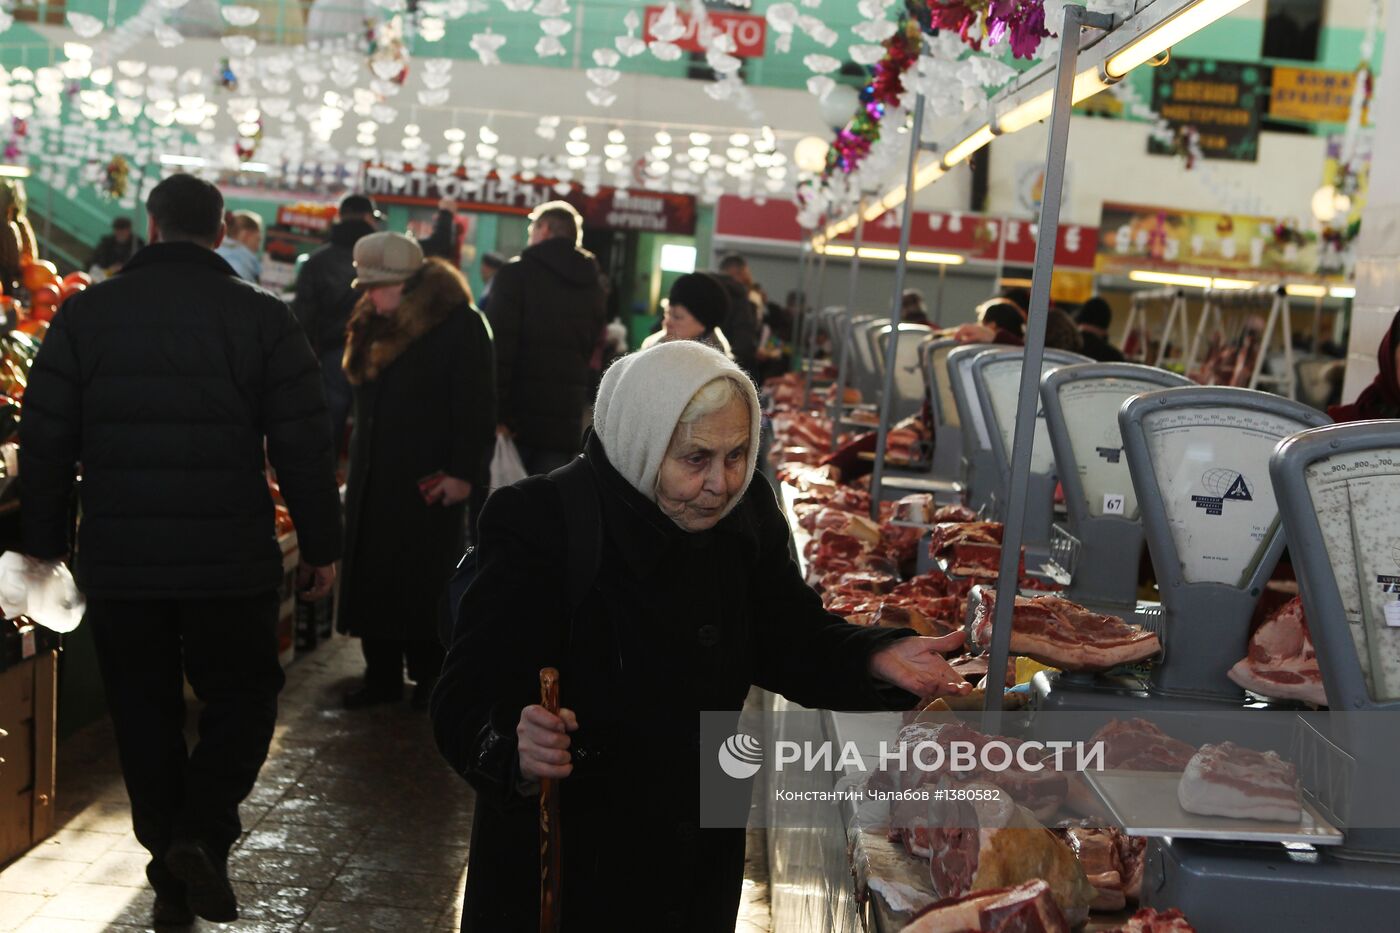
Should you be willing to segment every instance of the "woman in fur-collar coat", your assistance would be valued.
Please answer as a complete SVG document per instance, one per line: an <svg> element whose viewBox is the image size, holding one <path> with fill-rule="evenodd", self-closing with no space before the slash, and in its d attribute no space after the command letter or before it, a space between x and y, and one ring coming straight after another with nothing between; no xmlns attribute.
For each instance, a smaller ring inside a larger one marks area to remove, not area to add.
<svg viewBox="0 0 1400 933"><path fill-rule="evenodd" d="M405 660L414 685L413 704L424 708L443 661L436 625L445 585L461 553L465 508L485 501L496 420L492 342L488 324L473 305L468 284L457 269L437 258L425 261L416 240L396 233L379 233L360 239L355 248L357 286L365 290L349 322L343 368L354 390L354 416L347 498L347 544L340 598L339 629L361 638L366 661L366 683L344 698L350 708L402 699Z"/></svg>

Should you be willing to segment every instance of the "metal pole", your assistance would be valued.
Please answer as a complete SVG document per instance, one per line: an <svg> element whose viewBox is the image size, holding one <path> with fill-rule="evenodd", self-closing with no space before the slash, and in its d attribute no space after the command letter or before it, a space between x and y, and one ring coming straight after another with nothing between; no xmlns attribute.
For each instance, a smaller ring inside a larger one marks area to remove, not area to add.
<svg viewBox="0 0 1400 933"><path fill-rule="evenodd" d="M939 263L939 275L933 324L935 329L943 327L943 310L947 264L945 263Z"/></svg>
<svg viewBox="0 0 1400 933"><path fill-rule="evenodd" d="M989 734L1000 733L1005 671L1008 658L1014 603L1019 586L1020 551L1024 535L1030 470L1052 275L1055 256L1075 76L1081 25L1110 29L1112 18L1102 14L1090 14L1082 6L1066 5L1047 149L1044 187L1038 226L1035 260L1011 461L1009 500L1004 529L985 694L983 729Z"/></svg>
<svg viewBox="0 0 1400 933"><path fill-rule="evenodd" d="M923 93L919 93L915 100L906 178L906 195L902 209L899 255L896 265L890 316L890 338L886 344L883 383L880 399L878 432L871 491L871 519L878 522L893 397L900 323L902 315L902 301L914 210L914 177L921 145L925 101Z"/></svg>
<svg viewBox="0 0 1400 933"><path fill-rule="evenodd" d="M832 422L831 441L831 452L836 451L840 434L839 428L849 367L850 347L854 336L849 326L853 315L860 264L860 252L863 242L866 202L864 192L858 202L857 225L855 231L854 248L849 271L848 299L843 316L847 326L843 328L836 381L828 407L828 414Z"/></svg>
<svg viewBox="0 0 1400 933"><path fill-rule="evenodd" d="M817 265L816 301L813 303L814 319L807 335L809 346L807 357L808 361L804 384L803 411L809 411L812 406L812 387L814 366L817 353L817 336L820 320L820 311L823 307L826 261L826 252L824 247ZM827 219L823 218L822 224L825 225Z"/></svg>
<svg viewBox="0 0 1400 933"><path fill-rule="evenodd" d="M808 283L810 246L809 241L803 239L799 243L797 286L797 305L795 311L795 318L792 324L793 357L792 365L796 367L798 372L802 372L806 360L804 339L809 322L807 311L806 296Z"/></svg>

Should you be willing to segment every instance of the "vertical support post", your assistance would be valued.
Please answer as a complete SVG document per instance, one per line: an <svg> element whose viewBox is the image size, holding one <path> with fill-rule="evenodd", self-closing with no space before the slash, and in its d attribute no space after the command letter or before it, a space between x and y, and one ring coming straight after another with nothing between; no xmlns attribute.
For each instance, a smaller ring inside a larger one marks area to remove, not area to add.
<svg viewBox="0 0 1400 933"><path fill-rule="evenodd" d="M910 147L905 181L906 195L902 207L899 254L896 265L890 316L890 336L885 348L885 361L879 409L879 423L871 492L871 518L878 523L893 400L895 373L904 286L914 210L914 177L921 145L925 105L924 95L920 92L916 96L910 138Z"/></svg>
<svg viewBox="0 0 1400 933"><path fill-rule="evenodd" d="M943 311L947 265L946 263L939 263L939 276L933 322L932 322L935 329L943 327Z"/></svg>
<svg viewBox="0 0 1400 933"><path fill-rule="evenodd" d="M816 279L816 299L811 304L812 321L806 337L808 342L807 363L804 382L803 411L811 410L811 402L813 375L813 369L817 353L817 337L824 304L826 257L825 247L823 247L817 266ZM827 219L823 218L823 226Z"/></svg>
<svg viewBox="0 0 1400 933"><path fill-rule="evenodd" d="M836 382L833 388L832 397L828 407L828 414L832 421L831 451L836 452L840 433L839 427L849 371L852 337L850 325L853 316L860 263L860 252L863 242L866 202L863 192L858 202L857 225L855 230L854 249L849 270L848 299L843 315L846 327L842 329L842 335Z"/></svg>
<svg viewBox="0 0 1400 933"><path fill-rule="evenodd" d="M803 239L799 244L798 269L796 293L798 297L795 318L792 328L793 355L792 364L801 373L806 360L805 336L807 328L810 324L807 301L808 278L810 273L810 241Z"/></svg>
<svg viewBox="0 0 1400 933"><path fill-rule="evenodd" d="M1012 630L1012 616L1019 583L1020 552L1025 530L1029 481L1052 275L1055 258L1072 103L1081 27L1110 28L1112 17L1089 13L1082 6L1066 5L1047 148L1045 178L1036 245L1035 260L1011 460L1011 474L997 586L983 718L983 730L991 735L1001 731L1004 679ZM876 468L880 469L881 461L877 453Z"/></svg>

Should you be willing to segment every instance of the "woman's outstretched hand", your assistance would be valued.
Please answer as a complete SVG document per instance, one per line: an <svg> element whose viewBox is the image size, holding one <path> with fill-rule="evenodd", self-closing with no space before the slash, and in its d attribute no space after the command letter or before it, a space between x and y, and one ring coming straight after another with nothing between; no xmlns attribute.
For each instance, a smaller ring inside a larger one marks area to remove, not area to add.
<svg viewBox="0 0 1400 933"><path fill-rule="evenodd" d="M561 708L559 715L554 715L540 705L531 705L523 709L517 726L518 752L522 777L534 781L546 778L555 779L567 777L572 771L571 756L568 750L571 741L567 733L578 730L578 721L573 711Z"/></svg>
<svg viewBox="0 0 1400 933"><path fill-rule="evenodd" d="M965 695L971 692L972 686L949 665L939 651L952 650L962 643L964 633L956 632L950 635L938 637L911 637L903 638L873 655L870 661L870 672L874 676L923 698Z"/></svg>

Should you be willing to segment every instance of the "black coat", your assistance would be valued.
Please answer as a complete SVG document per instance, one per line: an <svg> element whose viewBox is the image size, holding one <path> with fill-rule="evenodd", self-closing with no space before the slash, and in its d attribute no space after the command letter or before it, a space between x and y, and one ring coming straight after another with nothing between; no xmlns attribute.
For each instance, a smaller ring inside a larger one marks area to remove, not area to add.
<svg viewBox="0 0 1400 933"><path fill-rule="evenodd" d="M1125 358L1123 353L1105 338L1089 331L1079 330L1082 341L1081 353L1089 358L1099 362L1124 362Z"/></svg>
<svg viewBox="0 0 1400 933"><path fill-rule="evenodd" d="M540 449L573 452L580 448L584 410L589 401L592 374L589 363L606 322L604 294L599 281L600 270L593 256L564 238L553 238L525 249L519 257L502 267L493 279L488 315L495 338L499 419L513 431L519 443Z"/></svg>
<svg viewBox="0 0 1400 933"><path fill-rule="evenodd" d="M354 416L347 495L348 534L339 620L341 630L359 636L424 640L438 638L437 623L446 582L461 555L465 503L450 507L424 503L417 481L439 471L471 483L482 498L489 485L489 462L494 447L495 413L491 337L483 317L473 308L460 274L434 259L391 320L375 316L366 297L351 320L345 370L354 390Z"/></svg>
<svg viewBox="0 0 1400 933"><path fill-rule="evenodd" d="M364 236L374 232L374 227L362 219L337 222L331 229L329 242L312 253L301 266L295 286L293 312L301 323L318 356L344 347L347 323L361 293L350 285L354 280L353 249L356 242Z"/></svg>
<svg viewBox="0 0 1400 933"><path fill-rule="evenodd" d="M69 553L70 503L76 465L82 463L81 526L77 549L77 580L88 595L137 598L239 595L274 589L284 578L264 464L270 459L296 526L303 560L320 566L340 557L341 529L330 434L318 366L303 333L281 299L243 280L214 252L190 243L159 243L145 248L112 278L70 298L55 316L33 367L21 422L21 476L26 548L35 557L58 558Z"/></svg>
<svg viewBox="0 0 1400 933"><path fill-rule="evenodd" d="M731 276L721 274L716 276L729 296L730 306L721 328L730 345L734 360L752 378L757 376L759 368L757 352L759 347L760 329L757 309L750 297L746 286Z"/></svg>
<svg viewBox="0 0 1400 933"><path fill-rule="evenodd" d="M437 741L447 759L478 789L462 930L498 933L535 930L538 917L538 802L520 788L514 732L522 707L538 701L538 670L547 665L560 670L561 704L576 711L581 728L573 736L574 773L562 782L563 912L565 931L616 929L619 908L652 930L733 931L739 899L745 843L743 829L699 830L699 711L732 711L736 721L751 683L777 691L807 706L858 709L909 707L915 698L895 688L877 689L867 670L870 653L912 631L857 627L826 613L789 554L789 528L767 481L757 477L741 503L710 532L685 534L615 472L595 435L589 437L585 458L566 468L589 470L599 491L604 541L594 589L569 625L564 506L556 483L536 476L493 493L480 519L479 570L462 601L457 629L432 701Z"/></svg>
<svg viewBox="0 0 1400 933"><path fill-rule="evenodd" d="M104 235L99 241L88 262L88 269L95 267L104 270L121 267L146 245L143 239L133 233L125 243L119 243L113 234Z"/></svg>

